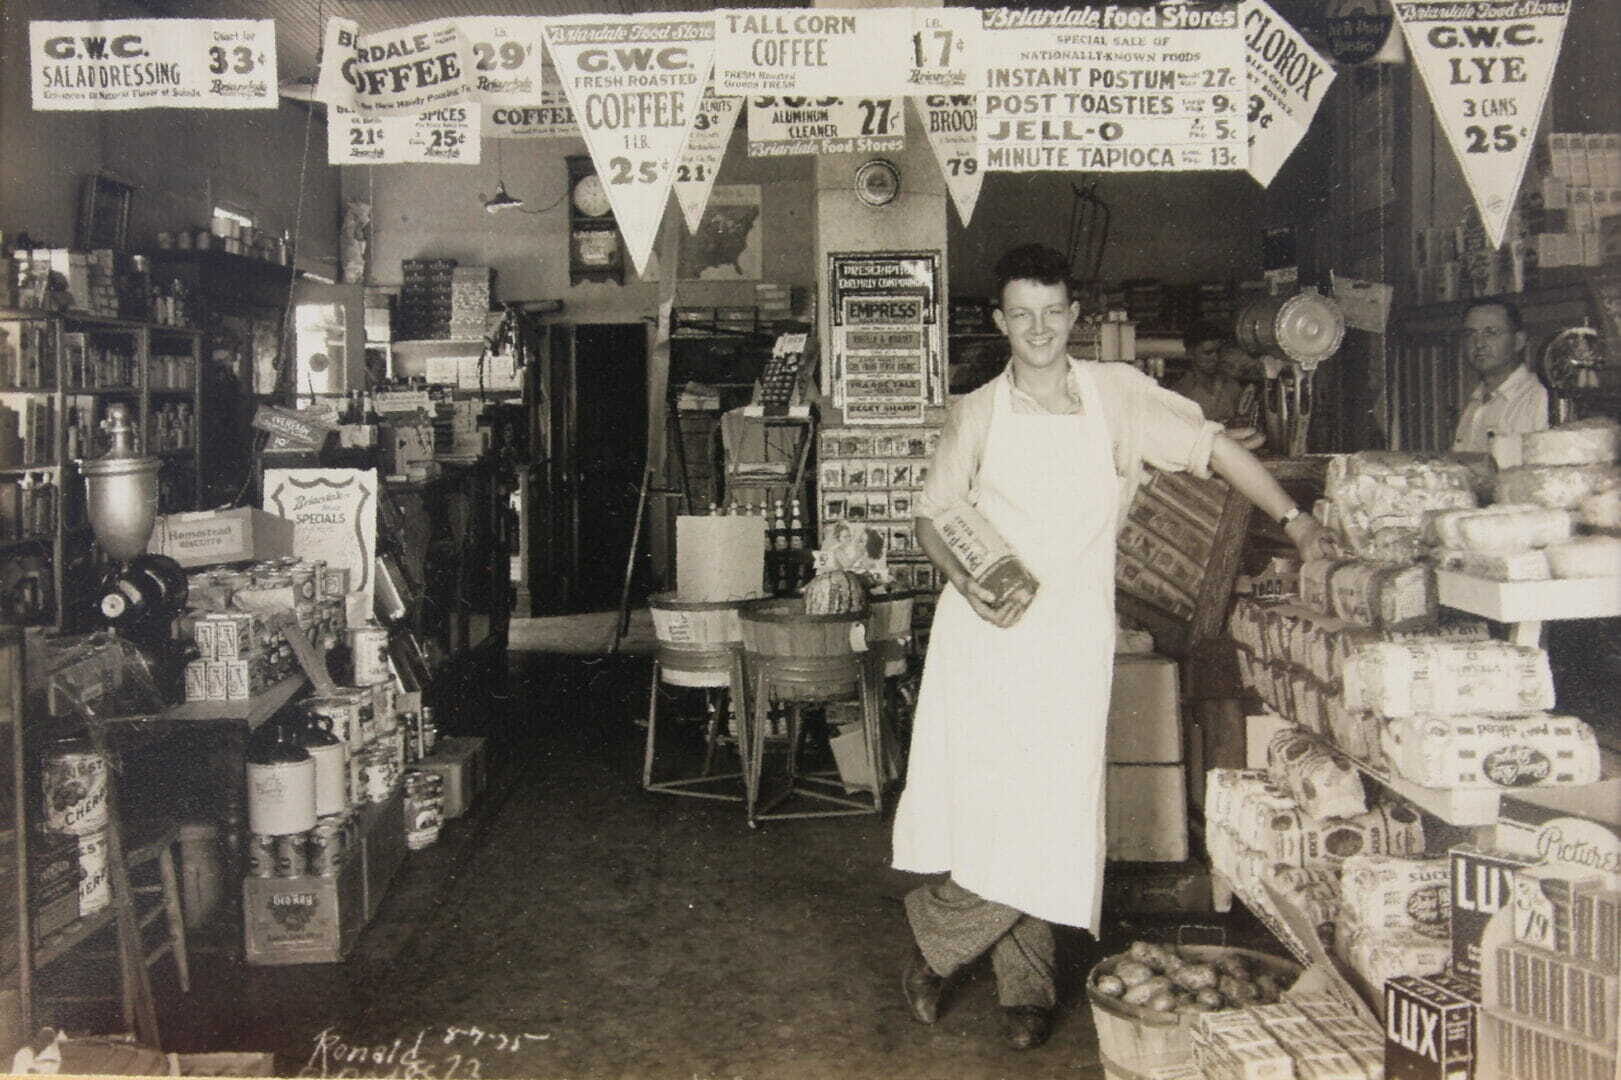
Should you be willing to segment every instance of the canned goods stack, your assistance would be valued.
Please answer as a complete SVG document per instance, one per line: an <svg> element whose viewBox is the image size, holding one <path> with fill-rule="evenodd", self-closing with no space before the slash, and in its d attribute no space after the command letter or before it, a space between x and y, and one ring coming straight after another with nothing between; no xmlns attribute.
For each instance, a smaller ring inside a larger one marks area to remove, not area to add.
<svg viewBox="0 0 1621 1080"><path fill-rule="evenodd" d="M248 868L250 876L261 878L335 877L344 861L357 846L354 817L350 812L320 817L312 829L299 833L276 836L254 832L250 837Z"/></svg>
<svg viewBox="0 0 1621 1080"><path fill-rule="evenodd" d="M403 773L403 763L397 756L394 749L386 739L375 739L356 755L354 801L362 804L386 802Z"/></svg>
<svg viewBox="0 0 1621 1080"><path fill-rule="evenodd" d="M43 776L44 827L47 832L76 838L80 871L79 892L79 914L83 916L102 910L110 903L110 885L107 873L107 842L109 761L85 740L69 739L50 744L43 753Z"/></svg>
<svg viewBox="0 0 1621 1080"><path fill-rule="evenodd" d="M369 621L365 624L348 628L348 640L353 657L354 673L354 685L359 686L371 686L390 682L393 677L389 651L389 637L387 629Z"/></svg>
<svg viewBox="0 0 1621 1080"><path fill-rule="evenodd" d="M421 850L438 841L444 818L444 777L432 772L410 771L405 774L404 810L407 847L412 850Z"/></svg>

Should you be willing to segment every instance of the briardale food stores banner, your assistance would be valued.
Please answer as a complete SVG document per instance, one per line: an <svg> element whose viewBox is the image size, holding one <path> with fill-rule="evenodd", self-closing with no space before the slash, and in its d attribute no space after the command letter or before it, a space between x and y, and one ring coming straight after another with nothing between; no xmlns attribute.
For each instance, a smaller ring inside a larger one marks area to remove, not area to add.
<svg viewBox="0 0 1621 1080"><path fill-rule="evenodd" d="M325 28L317 98L332 109L328 159L334 163L478 163L482 137L585 138L637 268L643 267L674 183L688 223L700 218L730 131L746 108L749 155L894 152L921 126L935 153L960 218L969 221L986 171L1187 171L1246 169L1261 185L1269 185L1312 121L1336 73L1329 62L1265 0L1168 0L1150 5L1103 3L1061 8L745 8L686 13L466 17L378 30L333 17ZM1395 14L1494 243L1500 244L1534 138L1568 15L1570 0L1395 0ZM269 108L277 106L274 26L269 20L141 19L30 24L33 100L35 109Z"/></svg>

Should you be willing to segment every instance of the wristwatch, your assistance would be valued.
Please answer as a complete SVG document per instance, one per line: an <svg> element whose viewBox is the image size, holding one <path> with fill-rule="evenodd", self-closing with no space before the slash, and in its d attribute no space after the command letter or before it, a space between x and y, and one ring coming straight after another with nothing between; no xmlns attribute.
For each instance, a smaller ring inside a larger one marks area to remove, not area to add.
<svg viewBox="0 0 1621 1080"><path fill-rule="evenodd" d="M1297 505L1286 511L1277 519L1280 526L1286 529L1292 522L1301 516L1302 512Z"/></svg>

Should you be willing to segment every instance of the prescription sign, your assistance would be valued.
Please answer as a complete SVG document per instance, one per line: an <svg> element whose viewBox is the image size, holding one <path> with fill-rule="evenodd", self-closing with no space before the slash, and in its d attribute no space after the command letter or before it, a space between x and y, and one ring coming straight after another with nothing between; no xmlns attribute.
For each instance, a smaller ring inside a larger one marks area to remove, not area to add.
<svg viewBox="0 0 1621 1080"><path fill-rule="evenodd" d="M277 108L277 60L274 23L268 20L138 19L134 20L74 21L35 20L29 26L32 102L34 110L111 111L156 107L226 109Z"/></svg>
<svg viewBox="0 0 1621 1080"><path fill-rule="evenodd" d="M682 151L696 118L713 63L714 23L710 18L588 15L546 20L546 43L638 274L646 268Z"/></svg>
<svg viewBox="0 0 1621 1080"><path fill-rule="evenodd" d="M1569 8L1568 0L1448 0L1444 2L1395 3L1396 16L1443 128L1465 175L1493 248L1500 247L1518 192L1562 42Z"/></svg>

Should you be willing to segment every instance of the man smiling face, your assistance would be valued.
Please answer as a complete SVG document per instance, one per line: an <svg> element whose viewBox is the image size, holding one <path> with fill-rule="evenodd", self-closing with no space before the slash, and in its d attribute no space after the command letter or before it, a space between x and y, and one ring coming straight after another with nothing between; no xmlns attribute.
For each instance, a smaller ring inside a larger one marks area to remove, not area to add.
<svg viewBox="0 0 1621 1080"><path fill-rule="evenodd" d="M992 313L995 324L1010 342L1013 361L1017 367L1034 371L1044 370L1066 360L1069 333L1079 315L1079 303L1071 298L1069 290L1064 283L1045 284L1029 279L1013 279L1003 288L1000 307Z"/></svg>

